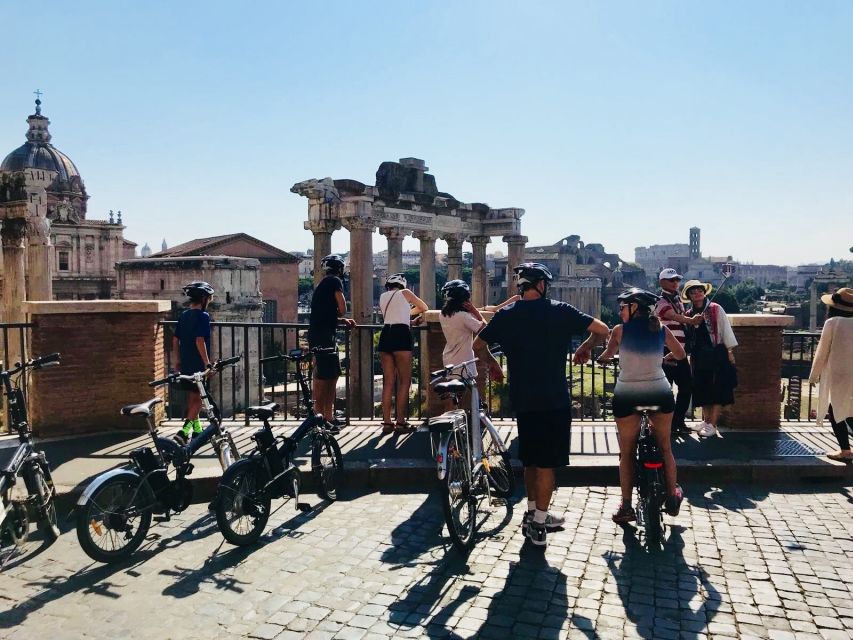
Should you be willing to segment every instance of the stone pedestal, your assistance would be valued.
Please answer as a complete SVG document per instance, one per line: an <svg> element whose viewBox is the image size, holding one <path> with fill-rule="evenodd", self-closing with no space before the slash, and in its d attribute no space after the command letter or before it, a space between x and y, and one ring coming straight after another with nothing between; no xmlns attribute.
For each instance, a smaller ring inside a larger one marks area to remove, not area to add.
<svg viewBox="0 0 853 640"><path fill-rule="evenodd" d="M468 239L472 245L473 268L472 273L472 298L473 304L477 307L481 307L485 306L487 299L488 284L486 266L486 247L490 240L490 236L473 236Z"/></svg>
<svg viewBox="0 0 853 640"><path fill-rule="evenodd" d="M742 429L759 429L778 428L780 424L782 341L782 329L793 324L794 318L790 316L747 314L733 314L729 316L739 346L734 351L738 373L739 386L735 391L735 404L723 409L721 425Z"/></svg>
<svg viewBox="0 0 853 640"><path fill-rule="evenodd" d="M448 280L462 279L462 250L463 236L460 234L443 235L443 239L447 242L448 248L447 256L448 276Z"/></svg>
<svg viewBox="0 0 853 640"><path fill-rule="evenodd" d="M403 254L402 244L405 232L396 227L384 227L380 229L380 233L386 236L387 240L388 263L387 268L387 272L389 275L403 272L402 252Z"/></svg>
<svg viewBox="0 0 853 640"><path fill-rule="evenodd" d="M375 226L373 220L368 218L351 218L344 222L350 233L350 277L352 317L358 325L372 324L373 290L372 284L373 270L372 234ZM350 344L349 371L349 405L348 410L350 417L373 416L373 403L372 334L367 331L356 330L352 332Z"/></svg>
<svg viewBox="0 0 853 640"><path fill-rule="evenodd" d="M435 242L438 236L432 232L418 231L412 235L420 241L420 255L421 259L420 268L420 283L419 296L427 305L431 309L436 308L435 277Z"/></svg>
<svg viewBox="0 0 853 640"><path fill-rule="evenodd" d="M166 318L172 306L169 301L89 301L27 302L26 309L34 326L31 332L31 354L40 356L58 351L62 356L61 366L41 370L32 376L30 386L30 411L34 431L41 438L127 429L139 430L145 426L139 419L120 416L119 411L123 405L142 402L156 396L163 397L166 388L150 389L147 382L166 376L162 328L158 321ZM158 421L163 417L163 405L157 405L155 416Z"/></svg>

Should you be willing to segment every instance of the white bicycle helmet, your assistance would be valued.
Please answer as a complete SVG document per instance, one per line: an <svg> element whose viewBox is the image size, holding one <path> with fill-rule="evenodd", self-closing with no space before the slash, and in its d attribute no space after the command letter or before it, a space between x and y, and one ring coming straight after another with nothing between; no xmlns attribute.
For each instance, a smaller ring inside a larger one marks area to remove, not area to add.
<svg viewBox="0 0 853 640"><path fill-rule="evenodd" d="M396 273L388 276L386 280L386 285L399 285L403 288L407 288L407 281L403 273Z"/></svg>

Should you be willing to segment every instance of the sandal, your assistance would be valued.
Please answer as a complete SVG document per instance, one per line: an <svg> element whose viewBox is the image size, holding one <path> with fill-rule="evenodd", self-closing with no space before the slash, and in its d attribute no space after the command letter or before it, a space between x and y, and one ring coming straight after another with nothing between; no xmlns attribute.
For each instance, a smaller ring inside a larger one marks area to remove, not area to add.
<svg viewBox="0 0 853 640"><path fill-rule="evenodd" d="M382 427L382 434L385 435L389 434L395 431L395 424L391 422L386 422L384 421L381 423Z"/></svg>
<svg viewBox="0 0 853 640"><path fill-rule="evenodd" d="M853 463L853 456L844 455L841 451L831 453L827 453L826 457L831 460L847 463Z"/></svg>
<svg viewBox="0 0 853 640"><path fill-rule="evenodd" d="M417 428L413 427L407 420L402 422L395 422L395 432L400 433L410 433L414 432Z"/></svg>

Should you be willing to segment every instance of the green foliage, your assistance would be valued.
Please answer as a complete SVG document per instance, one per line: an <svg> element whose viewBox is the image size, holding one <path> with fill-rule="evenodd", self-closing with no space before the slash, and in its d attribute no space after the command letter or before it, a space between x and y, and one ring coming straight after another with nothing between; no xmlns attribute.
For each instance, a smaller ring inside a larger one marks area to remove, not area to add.
<svg viewBox="0 0 853 640"><path fill-rule="evenodd" d="M722 307L727 314L736 313L741 313L740 307L736 298L730 291L723 289L717 293L717 295L713 300Z"/></svg>
<svg viewBox="0 0 853 640"><path fill-rule="evenodd" d="M742 311L747 313L756 311L761 297L765 295L764 289L755 284L751 278L735 285L730 290L736 301L738 306Z"/></svg>
<svg viewBox="0 0 853 640"><path fill-rule="evenodd" d="M619 323L619 318L617 313L613 311L610 307L602 306L601 311L600 317L601 321L605 323L608 327L612 327Z"/></svg>
<svg viewBox="0 0 853 640"><path fill-rule="evenodd" d="M305 295L311 294L313 292L314 284L313 278L299 278L298 283L298 295L301 297Z"/></svg>

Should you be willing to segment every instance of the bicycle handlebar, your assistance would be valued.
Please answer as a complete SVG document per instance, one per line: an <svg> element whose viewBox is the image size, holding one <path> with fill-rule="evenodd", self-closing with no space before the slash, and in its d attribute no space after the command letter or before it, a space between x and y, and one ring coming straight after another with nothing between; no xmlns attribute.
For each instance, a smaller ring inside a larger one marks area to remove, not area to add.
<svg viewBox="0 0 853 640"><path fill-rule="evenodd" d="M58 366L61 361L61 357L60 353L54 353L40 357L35 357L22 363L18 362L12 369L6 371L2 371L2 376L9 376L14 375L26 369L37 369L52 366Z"/></svg>
<svg viewBox="0 0 853 640"><path fill-rule="evenodd" d="M202 374L205 376L212 372L218 372L227 367L232 366L241 361L243 355L238 355L223 360L219 360L211 363L209 369ZM194 375L185 375L176 372L170 374L166 377L162 379L152 381L148 383L149 387L154 387L169 383L173 383L181 379L192 380Z"/></svg>
<svg viewBox="0 0 853 640"><path fill-rule="evenodd" d="M303 349L294 349L286 354L280 353L275 355L262 358L258 362L263 363L286 360L296 362L305 358L306 354ZM315 354L330 354L337 353L336 347L314 347L310 349L310 353Z"/></svg>
<svg viewBox="0 0 853 640"><path fill-rule="evenodd" d="M432 383L442 378L452 375L454 370L463 368L470 364L478 362L480 358L476 358L454 365L449 365L440 370L436 371L430 373Z"/></svg>

